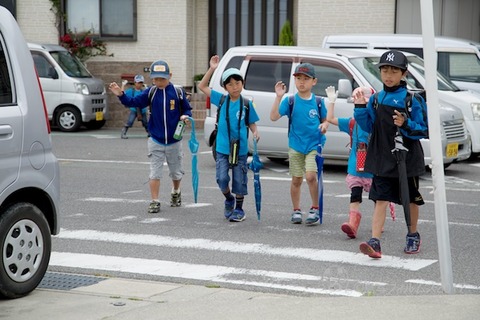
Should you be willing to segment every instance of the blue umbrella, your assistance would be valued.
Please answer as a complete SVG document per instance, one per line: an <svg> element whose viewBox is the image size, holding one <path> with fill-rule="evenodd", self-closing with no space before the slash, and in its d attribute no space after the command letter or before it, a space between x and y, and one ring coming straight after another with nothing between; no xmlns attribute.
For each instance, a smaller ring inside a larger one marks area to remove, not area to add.
<svg viewBox="0 0 480 320"><path fill-rule="evenodd" d="M325 138L324 134L322 134L319 130L319 142L317 146L317 153L315 158L317 166L318 184L319 210L318 208L319 216L319 223L322 224L323 222L323 169L324 159L322 155L322 150L326 139Z"/></svg>
<svg viewBox="0 0 480 320"><path fill-rule="evenodd" d="M249 165L249 169L253 170L254 175L253 180L254 178L254 183L255 197L257 217L259 221L260 220L261 212L261 186L259 172L263 167L263 165L261 161L260 160L257 149L257 141L254 137L253 140L254 150L252 160Z"/></svg>
<svg viewBox="0 0 480 320"><path fill-rule="evenodd" d="M192 117L188 117L188 118L191 123L191 133L189 143L189 147L192 154L192 184L194 196L194 202L197 203L198 186L198 182L199 178L197 166L197 153L199 148L199 144L197 140L196 141L195 128L195 123L193 118Z"/></svg>

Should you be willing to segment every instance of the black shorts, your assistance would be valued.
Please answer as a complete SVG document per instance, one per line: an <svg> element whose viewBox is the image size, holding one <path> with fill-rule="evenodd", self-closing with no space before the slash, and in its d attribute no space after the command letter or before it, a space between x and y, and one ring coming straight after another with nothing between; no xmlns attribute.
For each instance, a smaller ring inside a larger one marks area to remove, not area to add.
<svg viewBox="0 0 480 320"><path fill-rule="evenodd" d="M379 200L393 202L401 205L400 197L399 180L398 178L391 178L387 177L373 176L371 188L369 194L369 199L375 201ZM419 176L409 177L408 180L410 203L414 203L418 205L423 205L424 203L423 198L419 192Z"/></svg>

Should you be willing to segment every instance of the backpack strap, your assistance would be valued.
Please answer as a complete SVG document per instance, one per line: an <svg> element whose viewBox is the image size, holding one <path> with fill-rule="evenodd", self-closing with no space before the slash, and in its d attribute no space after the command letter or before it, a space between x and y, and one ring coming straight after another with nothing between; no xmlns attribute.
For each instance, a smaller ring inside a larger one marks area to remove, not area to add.
<svg viewBox="0 0 480 320"><path fill-rule="evenodd" d="M245 124L247 128L247 139L248 137L249 132L248 130L249 122L248 124L249 119L250 103L250 99L246 99L242 96L239 97L243 100L243 103L246 109L245 122ZM227 96L228 95L222 95L218 104L217 109L216 119L215 128L218 129L218 125L220 109L223 104L224 103Z"/></svg>
<svg viewBox="0 0 480 320"><path fill-rule="evenodd" d="M353 140L353 131L355 124L355 120L356 119L352 118L349 121L349 128L350 144L350 148L352 148Z"/></svg>

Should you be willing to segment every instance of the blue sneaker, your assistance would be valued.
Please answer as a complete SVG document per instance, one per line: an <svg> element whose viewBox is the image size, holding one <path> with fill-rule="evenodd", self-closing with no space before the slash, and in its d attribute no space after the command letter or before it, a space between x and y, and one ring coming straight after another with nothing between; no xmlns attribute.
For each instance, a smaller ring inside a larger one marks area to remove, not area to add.
<svg viewBox="0 0 480 320"><path fill-rule="evenodd" d="M240 222L244 220L245 220L245 212L241 209L235 209L232 215L230 216L229 221L232 222Z"/></svg>
<svg viewBox="0 0 480 320"><path fill-rule="evenodd" d="M364 254L369 256L369 257L377 259L381 258L381 251L380 240L376 238L372 238L367 242L362 242L359 247L360 251Z"/></svg>
<svg viewBox="0 0 480 320"><path fill-rule="evenodd" d="M225 202L224 215L226 219L229 219L232 214L233 214L233 210L235 205L235 199L231 200L225 200Z"/></svg>
<svg viewBox="0 0 480 320"><path fill-rule="evenodd" d="M419 252L420 250L421 241L420 236L418 232L411 234L407 234L406 239L406 245L404 249L404 252L408 254L415 254Z"/></svg>
<svg viewBox="0 0 480 320"><path fill-rule="evenodd" d="M299 210L297 210L293 212L291 216L291 222L294 224L301 224L302 222L302 212Z"/></svg>
<svg viewBox="0 0 480 320"><path fill-rule="evenodd" d="M305 224L307 225L311 225L315 224L319 222L319 213L318 209L314 209L312 207L309 211L309 214L306 220L305 219Z"/></svg>

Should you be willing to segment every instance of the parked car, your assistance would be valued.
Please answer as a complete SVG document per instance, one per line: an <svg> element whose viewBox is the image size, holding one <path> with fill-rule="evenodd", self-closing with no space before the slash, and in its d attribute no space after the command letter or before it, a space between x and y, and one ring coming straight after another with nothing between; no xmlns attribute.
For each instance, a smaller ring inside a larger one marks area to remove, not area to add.
<svg viewBox="0 0 480 320"><path fill-rule="evenodd" d="M235 67L241 70L245 80L242 95L254 101L260 119L257 123L261 137L258 147L259 154L272 158L286 159L288 155L288 144L287 137L288 119L284 117L275 122L270 121L269 116L272 104L275 98L274 86L277 81L281 80L287 85L287 95L294 94L296 90L292 75L296 66L300 63L309 62L314 65L318 79L317 85L312 89L316 95L325 96L325 88L332 85L339 89L339 95L336 102L335 112L337 117L352 117L354 106L350 98L353 89L360 86L369 86L379 91L384 87L379 79L378 69L375 65L383 51L359 51L298 47L264 46L244 46L232 48L225 53L211 79L210 85L213 89L224 92L221 83L221 75L226 68ZM463 116L460 110L451 104L441 101L440 112L442 136L443 159L445 166L457 161L470 157L470 139L467 135ZM327 132L327 140L323 153L325 159L340 160L347 160L349 151L349 137L335 126L330 126ZM213 145L210 137L215 125L217 107L208 102L207 109L207 116L204 124L205 140L208 146ZM424 148L426 165L431 163L429 139L421 139ZM409 59L420 59L415 55L407 54ZM452 151L447 154L447 149ZM249 150L252 151L252 143Z"/></svg>
<svg viewBox="0 0 480 320"><path fill-rule="evenodd" d="M52 151L50 128L39 79L36 74L32 57L22 34L15 20L8 10L0 5L0 220L0 297L15 298L23 296L35 289L43 278L49 263L51 251L51 236L59 233L59 168L57 160Z"/></svg>
<svg viewBox="0 0 480 320"><path fill-rule="evenodd" d="M480 43L469 40L457 38L437 36L435 39L435 46L437 53L437 69L460 88L466 90L473 90L480 94ZM325 48L350 48L373 49L383 49L381 50L393 49L413 53L423 58L423 39L422 35L416 34L342 34L340 35L329 35L324 38L322 46Z"/></svg>
<svg viewBox="0 0 480 320"><path fill-rule="evenodd" d="M106 89L103 80L96 78L90 73L82 62L63 47L58 45L42 44L38 44L28 43L41 82L48 112L48 116L51 123L62 131L70 132L77 131L83 125L89 129L99 129L105 125L108 114Z"/></svg>

